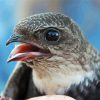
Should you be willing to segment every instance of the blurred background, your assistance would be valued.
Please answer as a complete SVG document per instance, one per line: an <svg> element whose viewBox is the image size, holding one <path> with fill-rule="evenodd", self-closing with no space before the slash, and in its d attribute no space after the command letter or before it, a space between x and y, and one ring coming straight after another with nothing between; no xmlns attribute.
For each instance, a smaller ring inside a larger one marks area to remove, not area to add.
<svg viewBox="0 0 100 100"><path fill-rule="evenodd" d="M73 19L78 23L88 40L94 47L100 51L100 14L100 0L0 0L0 92L2 91L9 76L13 70L15 65L15 63L7 63L6 61L10 53L14 46L14 44L12 44L9 46L7 48L5 44L7 40L13 32L13 29L16 23L23 18L30 15L38 13L49 12L60 12L64 14L65 14Z"/></svg>

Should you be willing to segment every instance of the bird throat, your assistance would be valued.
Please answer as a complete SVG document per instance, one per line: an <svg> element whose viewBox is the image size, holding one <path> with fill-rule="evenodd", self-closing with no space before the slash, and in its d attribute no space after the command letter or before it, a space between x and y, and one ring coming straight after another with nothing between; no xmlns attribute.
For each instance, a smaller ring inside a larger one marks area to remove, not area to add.
<svg viewBox="0 0 100 100"><path fill-rule="evenodd" d="M67 61L64 63L65 62L61 63L58 64L58 62L46 63L42 62L34 63L34 65L32 73L33 77L33 81L37 88L41 93L46 93L47 95L54 94L64 94L67 89L69 89L72 84L78 84L83 81L85 77L87 77L91 80L93 80L95 77L94 71L90 70L92 71L87 71L83 69L81 65L77 64L73 64ZM87 67L89 67L88 64ZM60 59L62 59L61 57ZM49 60L51 60L50 58Z"/></svg>

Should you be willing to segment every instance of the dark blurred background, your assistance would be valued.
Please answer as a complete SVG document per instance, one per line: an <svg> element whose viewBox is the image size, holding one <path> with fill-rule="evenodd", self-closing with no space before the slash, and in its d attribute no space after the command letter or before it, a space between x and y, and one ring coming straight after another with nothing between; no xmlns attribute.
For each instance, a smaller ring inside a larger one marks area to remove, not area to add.
<svg viewBox="0 0 100 100"><path fill-rule="evenodd" d="M51 12L60 12L64 14L65 14L73 19L78 23L88 40L94 47L100 51L100 14L100 0L0 0L0 93L3 89L5 84L6 83L9 76L13 70L15 65L15 63L7 63L6 61L8 57L9 53L10 53L14 46L14 44L9 45L7 48L5 44L7 40L13 32L13 29L16 23L21 19L25 17L36 13Z"/></svg>

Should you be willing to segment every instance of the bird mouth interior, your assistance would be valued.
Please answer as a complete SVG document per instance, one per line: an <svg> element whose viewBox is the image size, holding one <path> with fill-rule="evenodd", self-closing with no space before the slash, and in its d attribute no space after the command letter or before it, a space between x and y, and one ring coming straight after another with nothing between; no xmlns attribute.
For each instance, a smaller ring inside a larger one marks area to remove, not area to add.
<svg viewBox="0 0 100 100"><path fill-rule="evenodd" d="M49 49L44 49L40 47L35 44L22 43L22 44L17 45L12 51L7 61L9 62L14 61L23 61L33 59L36 57L45 56L50 56L51 55L51 51L50 53Z"/></svg>

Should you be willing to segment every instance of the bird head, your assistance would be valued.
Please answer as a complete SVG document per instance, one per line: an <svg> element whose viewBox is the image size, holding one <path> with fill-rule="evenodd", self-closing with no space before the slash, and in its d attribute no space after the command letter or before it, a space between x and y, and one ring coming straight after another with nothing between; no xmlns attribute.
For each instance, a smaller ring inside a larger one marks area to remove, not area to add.
<svg viewBox="0 0 100 100"><path fill-rule="evenodd" d="M70 18L66 16L61 14L45 13L43 14L38 14L28 17L24 19L16 25L14 32L14 33L7 42L7 45L13 42L21 42L19 43L21 44L14 48L14 49L11 53L9 57L8 62L13 61L24 61L36 58L42 58L46 57L49 58L55 56L64 57L62 56L66 57L66 58L71 56L71 54L76 55L76 54L85 50L85 45L84 47L86 41L84 41L84 38L79 28Z"/></svg>

